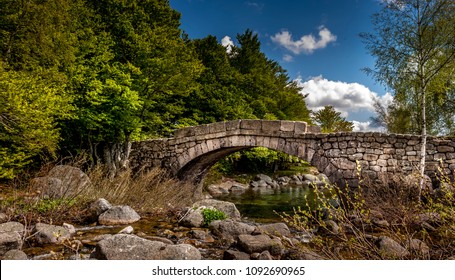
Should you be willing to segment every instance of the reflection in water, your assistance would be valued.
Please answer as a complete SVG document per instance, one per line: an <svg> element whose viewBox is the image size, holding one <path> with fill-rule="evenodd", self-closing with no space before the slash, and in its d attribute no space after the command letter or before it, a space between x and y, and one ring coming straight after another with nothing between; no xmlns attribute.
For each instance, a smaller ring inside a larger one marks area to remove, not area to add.
<svg viewBox="0 0 455 280"><path fill-rule="evenodd" d="M252 189L248 189L245 193L239 194L231 194L217 198L234 203L244 218L248 218L258 222L269 222L280 221L281 219L277 213L282 213L284 212L292 214L294 209L299 207L303 209L314 208L316 203L316 192L321 193L312 188L297 186L288 187L277 189L262 188ZM324 193L326 196L330 196L331 192L325 189Z"/></svg>

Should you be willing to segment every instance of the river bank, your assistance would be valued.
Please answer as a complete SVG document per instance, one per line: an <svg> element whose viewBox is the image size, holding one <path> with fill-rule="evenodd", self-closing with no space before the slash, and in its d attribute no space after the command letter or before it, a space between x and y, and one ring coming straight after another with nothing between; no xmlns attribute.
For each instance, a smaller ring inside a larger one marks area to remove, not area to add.
<svg viewBox="0 0 455 280"><path fill-rule="evenodd" d="M375 188L376 196L372 199L371 193L362 193L361 189L348 199L340 188L326 184L324 175L301 174L293 176L272 178L260 174L246 186L231 180L230 187L224 182L208 188L210 199L199 198L190 203L186 200L181 207L156 208L152 211L144 211L141 207L145 192L140 193L129 207L122 203L110 203L102 198L88 203L74 202L78 211L63 203L53 210L51 202L72 200L68 198L50 198L51 191L61 190L61 185L51 177L34 181L48 182L40 190L21 194L21 200L10 201L11 197L2 192L2 213L0 217L0 255L2 259L275 259L451 259L455 254L455 235L453 191L449 188L442 198L440 191L436 190L427 199L435 199L418 205L408 198L404 187L399 194L391 195L392 189ZM283 212L279 219L263 221L251 217L228 200L242 193L254 192L258 195L274 195L286 189L293 189L294 199L308 196L303 193L312 192L316 198L326 198L315 208L305 208L292 212ZM31 215L31 208L35 213L39 210L51 210L40 216ZM89 185L103 186L91 176ZM80 173L77 182L87 182ZM110 190L120 194L110 181ZM330 200L333 194L337 195L336 203ZM323 195L327 189L331 190L331 196ZM52 182L57 188L45 189L51 186ZM71 193L66 187L64 194ZM58 167L69 171L74 169Z"/></svg>

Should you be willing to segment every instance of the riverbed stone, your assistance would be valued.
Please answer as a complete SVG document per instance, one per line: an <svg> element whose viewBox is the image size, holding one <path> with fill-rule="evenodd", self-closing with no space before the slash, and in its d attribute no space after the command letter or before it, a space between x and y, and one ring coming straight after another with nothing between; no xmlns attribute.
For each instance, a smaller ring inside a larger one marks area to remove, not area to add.
<svg viewBox="0 0 455 280"><path fill-rule="evenodd" d="M241 217L240 213L236 207L234 203L212 199L205 199L207 200L202 200L197 202L193 204L193 208L198 208L202 206L208 207L212 207L219 210L226 214L229 218L234 219L240 219Z"/></svg>
<svg viewBox="0 0 455 280"><path fill-rule="evenodd" d="M391 238L386 236L380 236L376 242L376 244L378 247L382 256L387 259L401 259L406 257L410 254L409 251L402 246L397 242Z"/></svg>
<svg viewBox="0 0 455 280"><path fill-rule="evenodd" d="M133 223L140 220L141 217L130 207L126 205L121 205L119 206L114 206L109 209L100 215L98 219L99 224L104 225L124 225Z"/></svg>
<svg viewBox="0 0 455 280"><path fill-rule="evenodd" d="M103 198L100 198L90 204L89 209L90 214L92 218L96 218L96 220L99 216L100 215L111 208L112 208L112 206L110 202Z"/></svg>
<svg viewBox="0 0 455 280"><path fill-rule="evenodd" d="M20 249L22 248L23 242L21 235L17 232L0 232L0 257L4 255L6 253L11 250L15 250Z"/></svg>
<svg viewBox="0 0 455 280"><path fill-rule="evenodd" d="M248 253L260 253L264 251L269 251L273 255L280 255L284 247L279 239L275 239L271 238L267 235L250 235L244 234L238 236L238 243L240 247Z"/></svg>
<svg viewBox="0 0 455 280"><path fill-rule="evenodd" d="M250 255L244 252L233 250L225 250L223 254L223 260L250 260Z"/></svg>
<svg viewBox="0 0 455 280"><path fill-rule="evenodd" d="M4 214L6 213L0 212L0 223L4 223L8 221L8 215Z"/></svg>
<svg viewBox="0 0 455 280"><path fill-rule="evenodd" d="M287 237L291 236L291 233L288 227L285 223L270 223L272 224L267 224L259 225L258 228L260 232L271 235L280 236L287 236Z"/></svg>
<svg viewBox="0 0 455 280"><path fill-rule="evenodd" d="M271 184L273 181L271 177L267 175L263 174L257 174L255 177L255 181L261 181L261 180L265 182L267 184Z"/></svg>
<svg viewBox="0 0 455 280"><path fill-rule="evenodd" d="M28 258L26 254L23 251L15 249L14 250L10 250L3 255L2 259L5 260L28 260Z"/></svg>
<svg viewBox="0 0 455 280"><path fill-rule="evenodd" d="M124 228L117 233L121 234L131 234L135 231L134 230L132 226L128 226Z"/></svg>
<svg viewBox="0 0 455 280"><path fill-rule="evenodd" d="M105 260L201 260L201 253L194 247L187 244L171 245L156 241L151 241L134 235L124 234L116 234L97 243L94 255L95 258Z"/></svg>
<svg viewBox="0 0 455 280"><path fill-rule="evenodd" d="M14 221L12 222L8 222L0 224L0 233L5 232L16 232L21 236L23 236L25 232L25 226L22 224L18 222L14 222Z"/></svg>
<svg viewBox="0 0 455 280"><path fill-rule="evenodd" d="M210 224L209 228L214 235L220 239L223 240L226 245L230 245L235 242L238 236L244 234L251 234L257 227L247 224L229 219L227 220L219 221L215 221Z"/></svg>
<svg viewBox="0 0 455 280"><path fill-rule="evenodd" d="M273 258L269 251L264 251L258 256L258 260L273 260Z"/></svg>
<svg viewBox="0 0 455 280"><path fill-rule="evenodd" d="M183 217L180 221L179 224L185 227L190 227L190 228L194 227L199 228L197 227L202 227L204 224L204 216L202 213L203 209L205 209L205 207L199 207L195 209L192 208L188 209L188 211Z"/></svg>
<svg viewBox="0 0 455 280"><path fill-rule="evenodd" d="M72 235L68 229L62 226L59 226L42 223L37 223L33 230L33 234L34 238L38 244L57 244L62 242L65 240L70 239Z"/></svg>

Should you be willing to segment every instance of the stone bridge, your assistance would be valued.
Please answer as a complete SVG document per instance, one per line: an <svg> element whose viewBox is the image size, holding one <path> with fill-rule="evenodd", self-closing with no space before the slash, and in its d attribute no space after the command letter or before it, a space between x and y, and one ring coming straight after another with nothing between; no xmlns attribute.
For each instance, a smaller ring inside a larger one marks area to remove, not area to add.
<svg viewBox="0 0 455 280"><path fill-rule="evenodd" d="M309 126L304 122L290 121L245 120L237 120L184 128L176 131L174 138L149 140L133 143L130 158L130 166L136 170L141 168L164 167L181 179L200 183L211 166L223 157L238 151L255 147L264 147L283 152L301 158L317 168L320 172L326 174L332 182L357 184L358 165L363 174L373 179L384 179L386 175L401 173L406 174L418 169L420 158L420 137L415 135L386 134L374 132L349 132L322 134L318 128ZM455 138L433 137L428 137L426 170L428 175L434 178L440 164L446 173L453 174L455 167Z"/></svg>

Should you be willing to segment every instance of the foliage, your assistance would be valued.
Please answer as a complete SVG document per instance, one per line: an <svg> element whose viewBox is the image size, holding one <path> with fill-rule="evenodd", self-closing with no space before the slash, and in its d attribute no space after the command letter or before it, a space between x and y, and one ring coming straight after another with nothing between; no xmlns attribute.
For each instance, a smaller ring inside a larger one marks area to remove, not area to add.
<svg viewBox="0 0 455 280"><path fill-rule="evenodd" d="M208 226L210 223L216 220L223 220L227 218L226 214L223 212L217 209L213 208L204 208L203 210L202 208L202 213L204 220L204 225Z"/></svg>
<svg viewBox="0 0 455 280"><path fill-rule="evenodd" d="M354 127L353 123L348 121L343 117L342 118L341 113L336 111L333 106L327 105L322 109L312 113L313 119L316 123L320 126L323 133L337 132L348 131L352 131Z"/></svg>
<svg viewBox="0 0 455 280"><path fill-rule="evenodd" d="M60 136L56 121L69 118L72 107L70 103L71 99L57 81L52 81L37 74L22 71L6 70L0 66L0 178L12 179L36 157L55 156Z"/></svg>

